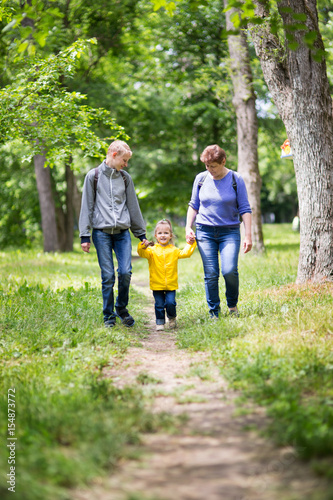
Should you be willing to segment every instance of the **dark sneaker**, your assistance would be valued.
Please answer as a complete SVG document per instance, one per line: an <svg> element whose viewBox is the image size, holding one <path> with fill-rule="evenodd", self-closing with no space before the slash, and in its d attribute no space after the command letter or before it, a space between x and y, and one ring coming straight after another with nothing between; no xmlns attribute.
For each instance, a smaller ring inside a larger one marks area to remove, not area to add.
<svg viewBox="0 0 333 500"><path fill-rule="evenodd" d="M110 319L105 321L104 323L105 327L110 328L114 327L116 324L116 318L110 318Z"/></svg>
<svg viewBox="0 0 333 500"><path fill-rule="evenodd" d="M124 326L128 327L132 327L134 325L135 321L133 317L129 314L127 310L125 310L121 312L116 311L117 315L121 320L121 322Z"/></svg>

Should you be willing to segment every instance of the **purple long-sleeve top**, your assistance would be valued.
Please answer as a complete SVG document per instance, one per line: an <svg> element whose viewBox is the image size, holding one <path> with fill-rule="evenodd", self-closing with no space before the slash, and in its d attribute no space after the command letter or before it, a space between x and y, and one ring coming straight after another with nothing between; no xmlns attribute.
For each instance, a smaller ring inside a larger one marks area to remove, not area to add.
<svg viewBox="0 0 333 500"><path fill-rule="evenodd" d="M198 212L196 218L196 223L201 224L215 226L237 227L240 223L239 216L248 213L252 213L251 208L249 204L246 187L243 178L236 172L229 171L226 176L219 180L214 180L210 173L206 172L202 172L196 176L193 186L191 199L189 205ZM233 185L233 174L237 184L237 195ZM200 188L202 180L203 182Z"/></svg>

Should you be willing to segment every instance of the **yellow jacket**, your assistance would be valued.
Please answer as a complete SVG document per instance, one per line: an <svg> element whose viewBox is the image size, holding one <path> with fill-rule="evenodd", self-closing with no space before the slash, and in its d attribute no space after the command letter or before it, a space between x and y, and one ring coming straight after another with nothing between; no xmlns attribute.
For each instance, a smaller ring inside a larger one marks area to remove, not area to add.
<svg viewBox="0 0 333 500"><path fill-rule="evenodd" d="M137 250L140 257L148 258L150 279L150 290L174 290L178 289L178 274L177 269L178 259L187 258L191 256L196 246L196 241L191 245L187 243L183 251L171 244L163 246L156 244L152 247L143 248L140 241Z"/></svg>

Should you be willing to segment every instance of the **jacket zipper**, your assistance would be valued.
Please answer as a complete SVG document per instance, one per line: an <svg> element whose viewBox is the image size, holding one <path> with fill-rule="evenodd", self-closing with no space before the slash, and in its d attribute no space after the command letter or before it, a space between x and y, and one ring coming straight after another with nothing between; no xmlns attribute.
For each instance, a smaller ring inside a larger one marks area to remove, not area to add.
<svg viewBox="0 0 333 500"><path fill-rule="evenodd" d="M113 168L110 177L110 194L111 198L112 208L114 219L114 228L118 227L117 226L116 216L114 207L115 205L113 197L112 177L114 172L114 170Z"/></svg>
<svg viewBox="0 0 333 500"><path fill-rule="evenodd" d="M165 277L165 286L167 290L167 277L166 262L165 252L165 248L163 248L164 265Z"/></svg>

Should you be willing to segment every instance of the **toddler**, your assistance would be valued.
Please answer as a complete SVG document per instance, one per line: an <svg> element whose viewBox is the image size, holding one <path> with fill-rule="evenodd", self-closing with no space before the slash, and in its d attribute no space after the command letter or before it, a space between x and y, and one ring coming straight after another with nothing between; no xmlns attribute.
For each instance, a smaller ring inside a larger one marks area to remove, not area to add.
<svg viewBox="0 0 333 500"><path fill-rule="evenodd" d="M140 243L137 250L140 257L148 258L150 281L150 288L153 292L155 303L156 329L158 331L164 330L165 320L165 310L169 321L170 328L176 328L176 291L178 288L178 259L187 258L191 256L196 246L196 240L191 244L187 243L183 251L173 245L173 234L171 222L167 219L163 219L157 223L154 233L157 243L153 246L149 246L148 240Z"/></svg>

